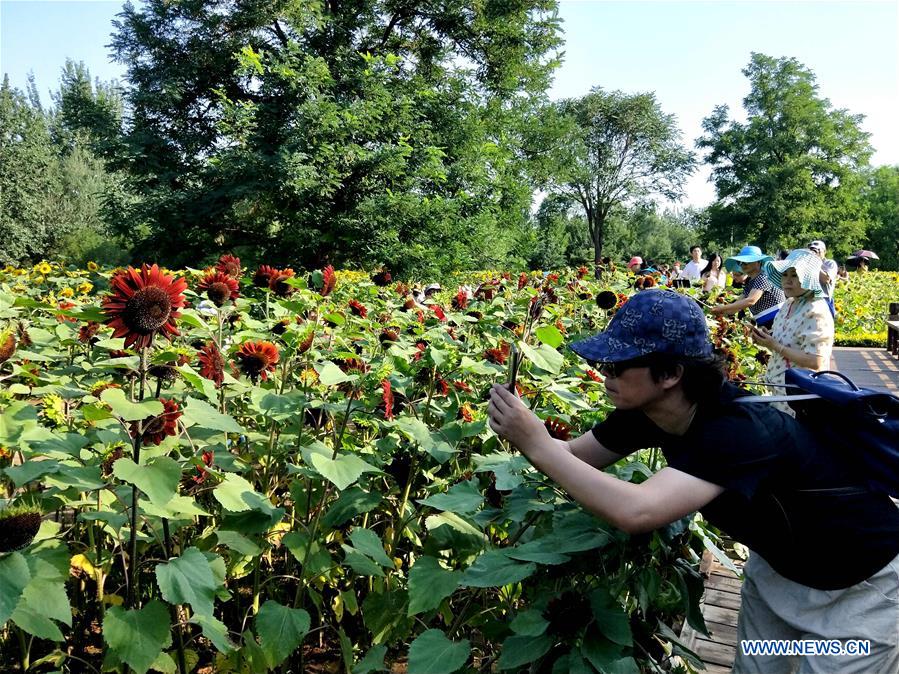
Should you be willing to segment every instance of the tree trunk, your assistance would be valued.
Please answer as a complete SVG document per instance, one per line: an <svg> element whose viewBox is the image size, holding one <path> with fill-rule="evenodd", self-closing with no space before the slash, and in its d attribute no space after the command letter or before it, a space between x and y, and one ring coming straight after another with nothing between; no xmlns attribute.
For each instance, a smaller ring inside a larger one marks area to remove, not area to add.
<svg viewBox="0 0 899 674"><path fill-rule="evenodd" d="M598 281L602 278L602 274L604 267L602 263L603 238L604 232L604 217L597 213L593 215L593 222L590 223L593 236L594 252L594 267L595 277Z"/></svg>

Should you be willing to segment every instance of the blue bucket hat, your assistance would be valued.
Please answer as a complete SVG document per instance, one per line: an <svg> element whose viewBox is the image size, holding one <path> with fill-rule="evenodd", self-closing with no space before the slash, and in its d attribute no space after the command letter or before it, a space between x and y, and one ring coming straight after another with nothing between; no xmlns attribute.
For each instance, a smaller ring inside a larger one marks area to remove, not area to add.
<svg viewBox="0 0 899 674"><path fill-rule="evenodd" d="M768 261L763 264L763 271L774 285L782 289L782 276L787 269L794 268L798 277L802 288L813 293L814 297L820 298L825 296L819 276L822 265L822 259L810 249L795 249L789 253L788 257L779 261Z"/></svg>
<svg viewBox="0 0 899 674"><path fill-rule="evenodd" d="M725 267L728 271L733 272L740 271L740 265L744 263L773 261L773 257L763 254L760 248L756 246L748 245L743 247L737 255L730 257L725 260Z"/></svg>
<svg viewBox="0 0 899 674"><path fill-rule="evenodd" d="M692 357L709 357L713 352L705 317L699 306L693 299L673 291L659 289L642 291L633 296L620 308L603 332L570 345L573 351L588 361L603 362L620 362L655 353Z"/></svg>

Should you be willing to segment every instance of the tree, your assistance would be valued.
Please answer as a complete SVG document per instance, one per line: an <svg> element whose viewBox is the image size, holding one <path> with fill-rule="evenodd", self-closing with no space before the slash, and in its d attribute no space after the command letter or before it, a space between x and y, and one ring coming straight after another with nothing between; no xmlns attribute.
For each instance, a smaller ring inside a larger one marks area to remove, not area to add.
<svg viewBox="0 0 899 674"><path fill-rule="evenodd" d="M660 195L673 200L682 196L684 182L694 169L693 155L680 144L680 134L674 116L664 114L653 93L625 94L619 91L609 92L596 88L582 98L560 101L544 118L545 129L559 129L549 181L550 188L575 200L583 208L593 248L597 276L602 257L607 220L616 206L636 203L652 195Z"/></svg>
<svg viewBox="0 0 899 674"><path fill-rule="evenodd" d="M531 191L519 143L519 118L542 97L556 62L557 21L552 0L492 0L474 5L430 1L403 3L369 0L312 3L299 0L258 0L248 3L149 0L139 10L127 4L112 43L118 59L128 65L130 176L143 198L128 215L128 222L148 225L149 234L137 243L172 265L212 257L223 249L235 249L246 259L317 266L326 260L335 264L390 264L395 271L416 272L437 267L500 264L516 247L528 219Z"/></svg>
<svg viewBox="0 0 899 674"><path fill-rule="evenodd" d="M865 247L876 252L880 257L879 268L899 271L899 165L893 166L881 166L869 173L863 192L863 199L870 221Z"/></svg>
<svg viewBox="0 0 899 674"><path fill-rule="evenodd" d="M753 52L749 65L742 72L750 80L750 92L742 102L748 119L744 124L730 119L727 106L718 106L703 122L704 135L697 141L697 147L706 151L717 193L717 200L709 209L709 237L736 246L750 242L765 249L792 248L822 237L835 252L844 253L863 239L865 223L860 202L861 171L872 153L868 134L861 130L862 115L853 115L842 109L833 109L829 101L819 96L814 74L794 58L775 58Z"/></svg>
<svg viewBox="0 0 899 674"><path fill-rule="evenodd" d="M544 198L534 217L534 242L530 252L529 267L536 269L556 269L568 266L578 266L589 260L592 255L592 245L589 239L583 216L577 203L568 197L560 194L550 194Z"/></svg>

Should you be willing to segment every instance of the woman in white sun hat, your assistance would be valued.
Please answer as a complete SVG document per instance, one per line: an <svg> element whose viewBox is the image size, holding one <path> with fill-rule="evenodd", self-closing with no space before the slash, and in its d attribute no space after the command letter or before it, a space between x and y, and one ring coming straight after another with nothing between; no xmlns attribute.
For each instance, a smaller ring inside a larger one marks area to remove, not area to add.
<svg viewBox="0 0 899 674"><path fill-rule="evenodd" d="M752 327L752 337L758 344L773 352L764 377L766 382L777 385L785 384L785 371L793 366L820 371L828 368L834 340L834 324L819 277L822 264L820 257L809 249L796 249L791 252L784 261L768 261L763 264L763 271L774 286L782 289L787 299L775 318L771 330L759 327ZM785 403L771 403L779 409L794 416L793 410ZM785 390L777 388L773 394L784 394Z"/></svg>

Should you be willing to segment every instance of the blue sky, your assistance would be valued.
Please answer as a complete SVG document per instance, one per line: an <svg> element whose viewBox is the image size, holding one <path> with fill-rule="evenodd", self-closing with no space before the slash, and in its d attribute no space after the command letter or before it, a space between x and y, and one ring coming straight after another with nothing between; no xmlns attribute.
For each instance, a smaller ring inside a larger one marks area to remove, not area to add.
<svg viewBox="0 0 899 674"><path fill-rule="evenodd" d="M868 116L863 126L872 136L875 164L899 164L899 4L895 0L807 1L756 0L734 1L562 0L559 8L565 34L565 58L550 93L553 98L579 96L596 86L629 92L655 91L664 111L676 115L688 145L701 133L700 122L718 104L728 104L738 115L749 85L741 72L753 51L796 58L816 73L820 93L835 105ZM33 71L45 103L49 101L49 91L57 86L60 69L67 57L85 62L93 76L106 80L124 77L124 67L110 62L108 48L113 21L123 2L102 0L84 1L0 0L0 71L9 74L12 85L24 88L28 71ZM705 205L715 196L704 169L689 182L686 203Z"/></svg>

